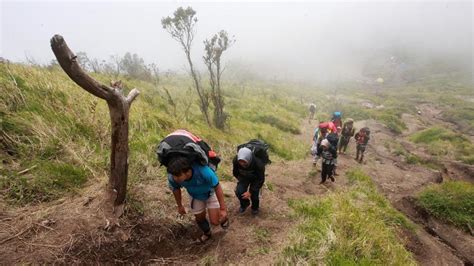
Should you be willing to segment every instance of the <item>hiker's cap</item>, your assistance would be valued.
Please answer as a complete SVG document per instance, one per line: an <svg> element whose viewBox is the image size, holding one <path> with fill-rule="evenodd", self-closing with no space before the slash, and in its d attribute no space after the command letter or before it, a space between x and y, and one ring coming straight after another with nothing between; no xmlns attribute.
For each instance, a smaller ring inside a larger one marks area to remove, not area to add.
<svg viewBox="0 0 474 266"><path fill-rule="evenodd" d="M252 152L249 148L245 147L239 149L237 158L238 160L242 160L250 164L252 160Z"/></svg>
<svg viewBox="0 0 474 266"><path fill-rule="evenodd" d="M322 140L321 145L327 147L329 147L329 141L327 139L323 139L325 140Z"/></svg>

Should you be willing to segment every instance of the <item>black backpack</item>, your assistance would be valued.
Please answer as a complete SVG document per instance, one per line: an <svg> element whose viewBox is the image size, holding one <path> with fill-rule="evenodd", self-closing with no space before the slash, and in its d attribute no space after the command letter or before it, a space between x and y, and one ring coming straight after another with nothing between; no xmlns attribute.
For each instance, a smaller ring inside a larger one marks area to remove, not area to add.
<svg viewBox="0 0 474 266"><path fill-rule="evenodd" d="M333 147L337 148L338 144L338 139L339 139L337 134L335 133L329 133L326 137L326 138Z"/></svg>
<svg viewBox="0 0 474 266"><path fill-rule="evenodd" d="M361 129L364 131L365 131L367 136L370 136L370 131L369 127L365 127Z"/></svg>
<svg viewBox="0 0 474 266"><path fill-rule="evenodd" d="M215 171L221 160L206 142L193 134L185 130L176 130L163 139L158 146L156 151L159 162L163 165L168 166L170 159L176 156L183 156L194 162L198 162L203 165L209 165Z"/></svg>
<svg viewBox="0 0 474 266"><path fill-rule="evenodd" d="M256 139L253 139L248 142L240 145L237 147L237 151L241 150L240 149L245 147L250 149L254 155L255 156L261 160L265 165L271 163L271 161L268 154L269 145L260 140Z"/></svg>

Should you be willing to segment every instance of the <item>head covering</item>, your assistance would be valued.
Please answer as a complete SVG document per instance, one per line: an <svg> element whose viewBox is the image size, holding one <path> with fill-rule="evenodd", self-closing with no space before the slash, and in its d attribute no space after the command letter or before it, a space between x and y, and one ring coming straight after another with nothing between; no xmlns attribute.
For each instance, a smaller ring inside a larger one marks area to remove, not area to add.
<svg viewBox="0 0 474 266"><path fill-rule="evenodd" d="M252 152L249 148L245 147L239 149L237 157L238 160L242 160L248 162L246 163L250 164L252 160Z"/></svg>
<svg viewBox="0 0 474 266"><path fill-rule="evenodd" d="M329 147L329 141L327 139L323 139L325 140L322 140L321 145L322 146Z"/></svg>
<svg viewBox="0 0 474 266"><path fill-rule="evenodd" d="M348 118L346 122L348 123L352 123L355 121L351 118Z"/></svg>

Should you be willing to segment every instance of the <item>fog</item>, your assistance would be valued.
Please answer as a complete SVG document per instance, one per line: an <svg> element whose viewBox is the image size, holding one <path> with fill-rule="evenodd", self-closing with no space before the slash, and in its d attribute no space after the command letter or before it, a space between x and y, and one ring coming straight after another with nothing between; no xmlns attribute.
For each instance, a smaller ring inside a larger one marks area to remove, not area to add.
<svg viewBox="0 0 474 266"><path fill-rule="evenodd" d="M417 60L440 59L445 60L468 71L472 71L473 57L473 9L472 2L377 2L373 1L367 2L301 2L297 3L271 2L252 3L248 2L217 3L193 2L118 2L114 1L98 2L87 1L47 2L40 1L28 2L2 1L1 6L0 56L13 61L25 61L26 57L33 58L40 63L48 63L54 58L48 40L55 34L62 34L74 52L85 51L89 57L106 59L111 55L122 55L127 52L137 53L148 63L156 63L162 71L171 70L184 71L186 67L185 56L179 45L161 26L161 18L170 15L180 6L190 6L197 11L198 20L192 54L194 60L202 70L203 40L222 29L235 36L236 42L222 58L227 65L238 65L263 76L297 80L335 80L360 78L365 65L372 60L383 61L394 53L398 56L402 54Z"/></svg>

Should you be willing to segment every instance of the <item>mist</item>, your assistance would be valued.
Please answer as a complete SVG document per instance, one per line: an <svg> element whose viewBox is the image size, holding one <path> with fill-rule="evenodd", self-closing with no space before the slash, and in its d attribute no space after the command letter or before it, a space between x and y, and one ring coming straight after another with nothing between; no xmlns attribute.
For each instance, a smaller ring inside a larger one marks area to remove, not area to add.
<svg viewBox="0 0 474 266"><path fill-rule="evenodd" d="M128 52L139 54L148 63L156 63L161 70L186 71L186 59L179 45L161 26L161 18L171 15L178 6L191 6L197 13L198 21L192 53L193 59L203 72L203 41L223 28L237 41L223 56L223 62L229 66L228 72L237 65L262 77L303 81L324 81L361 79L366 65L376 61L383 62L391 58L402 58L411 62L428 62L432 60L440 60L472 75L473 55L473 29L472 2L303 2L295 3L273 2L254 3L244 2L222 3L184 2L80 2L76 1L60 2L22 2L2 1L1 6L0 56L13 61L24 62L28 56L43 64L50 62L54 57L49 45L49 39L55 34L62 34L74 52L84 51L91 58L107 59L110 55L122 55Z"/></svg>

